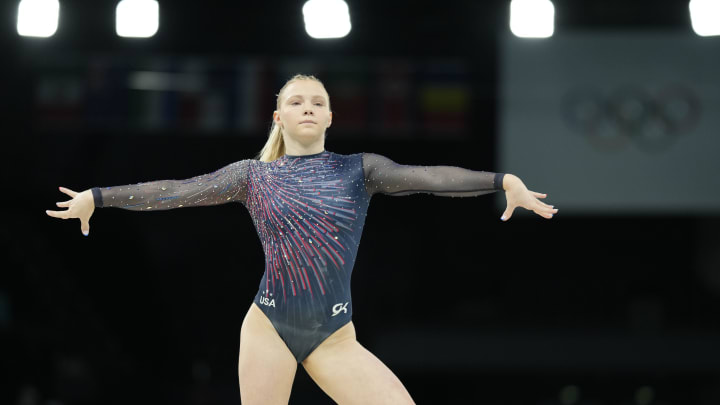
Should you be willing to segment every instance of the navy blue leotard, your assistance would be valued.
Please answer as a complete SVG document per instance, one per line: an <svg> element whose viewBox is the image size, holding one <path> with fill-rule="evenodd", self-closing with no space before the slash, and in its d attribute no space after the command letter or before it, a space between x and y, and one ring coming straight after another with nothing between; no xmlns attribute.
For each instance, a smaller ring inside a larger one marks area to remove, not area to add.
<svg viewBox="0 0 720 405"><path fill-rule="evenodd" d="M285 155L271 162L248 159L235 162L212 173L183 180L167 180L92 189L96 207L116 207L133 210L151 211L184 207L212 205L235 201L243 203L250 214L265 253L265 271L254 301L269 319L298 362L302 361L331 334L351 320L352 312L350 280L370 200L373 194L404 195L423 192L444 196L476 196L502 189L503 174L470 170L451 166L422 166L400 165L381 155L369 153L345 155L325 151L316 154L297 156Z"/></svg>

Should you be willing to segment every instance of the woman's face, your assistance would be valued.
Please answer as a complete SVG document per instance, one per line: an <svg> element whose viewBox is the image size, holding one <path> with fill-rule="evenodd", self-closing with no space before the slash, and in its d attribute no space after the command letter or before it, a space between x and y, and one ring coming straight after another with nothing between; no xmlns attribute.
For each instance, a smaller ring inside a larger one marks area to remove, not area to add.
<svg viewBox="0 0 720 405"><path fill-rule="evenodd" d="M273 119L282 129L284 134L304 144L309 144L323 137L326 129L331 126L332 114L329 108L329 98L323 86L314 80L296 80L287 86L280 97L278 110L273 113Z"/></svg>

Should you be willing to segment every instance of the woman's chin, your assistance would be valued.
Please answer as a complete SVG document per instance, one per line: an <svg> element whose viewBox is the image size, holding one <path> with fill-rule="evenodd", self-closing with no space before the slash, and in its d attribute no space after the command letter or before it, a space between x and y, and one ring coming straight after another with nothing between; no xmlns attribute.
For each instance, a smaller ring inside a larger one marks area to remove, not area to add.
<svg viewBox="0 0 720 405"><path fill-rule="evenodd" d="M323 133L321 132L306 130L302 130L292 136L295 139L303 143L307 143L312 142L319 140L323 138Z"/></svg>

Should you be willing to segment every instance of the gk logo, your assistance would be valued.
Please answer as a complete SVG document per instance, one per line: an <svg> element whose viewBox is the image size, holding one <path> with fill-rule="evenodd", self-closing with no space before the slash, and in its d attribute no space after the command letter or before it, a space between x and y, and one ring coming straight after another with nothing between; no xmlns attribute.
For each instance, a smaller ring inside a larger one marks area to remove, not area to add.
<svg viewBox="0 0 720 405"><path fill-rule="evenodd" d="M347 313L347 306L349 302L345 302L347 303L339 303L335 304L332 308L333 313L332 317L333 316L339 315L341 312L346 313Z"/></svg>

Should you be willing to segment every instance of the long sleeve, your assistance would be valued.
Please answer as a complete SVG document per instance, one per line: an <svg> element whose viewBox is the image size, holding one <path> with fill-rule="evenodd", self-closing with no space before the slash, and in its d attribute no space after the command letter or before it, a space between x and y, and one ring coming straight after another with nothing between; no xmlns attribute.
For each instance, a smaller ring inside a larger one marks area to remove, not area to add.
<svg viewBox="0 0 720 405"><path fill-rule="evenodd" d="M234 201L245 203L247 196L247 179L249 160L241 160L208 174L196 176L185 180L163 180L120 186L96 188L91 189L96 207L114 207L138 211L153 210L165 210L183 207L202 206L222 204Z"/></svg>
<svg viewBox="0 0 720 405"><path fill-rule="evenodd" d="M371 153L363 153L363 167L366 189L371 196L377 193L381 193L393 196L402 196L417 193L429 193L440 196L461 197L477 196L503 190L502 186L504 174L491 172L477 171L451 166L418 166L398 164L384 156Z"/></svg>

